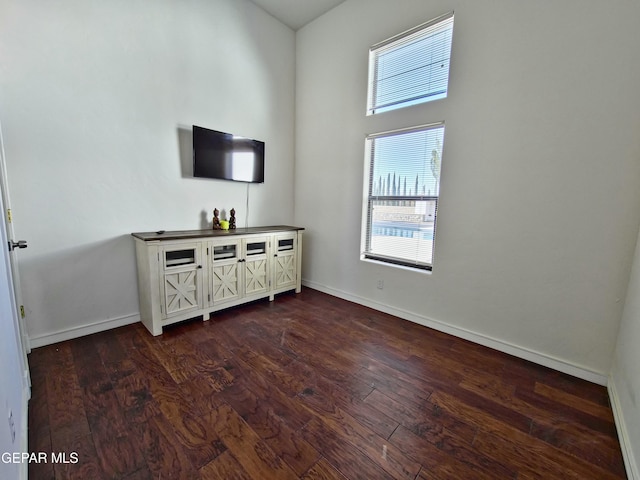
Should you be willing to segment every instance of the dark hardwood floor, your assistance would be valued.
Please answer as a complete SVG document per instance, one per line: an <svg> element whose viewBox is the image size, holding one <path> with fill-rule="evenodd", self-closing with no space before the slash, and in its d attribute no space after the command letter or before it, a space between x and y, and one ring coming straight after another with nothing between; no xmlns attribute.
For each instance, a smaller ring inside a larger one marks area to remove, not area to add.
<svg viewBox="0 0 640 480"><path fill-rule="evenodd" d="M217 313L210 322L193 321L165 329L163 336L153 337L139 324L33 350L29 357L33 385L29 413L29 451L65 454L69 463L30 463L30 479L289 479L603 479L626 478L606 388L305 288L301 294L282 294L273 302L259 302Z"/></svg>

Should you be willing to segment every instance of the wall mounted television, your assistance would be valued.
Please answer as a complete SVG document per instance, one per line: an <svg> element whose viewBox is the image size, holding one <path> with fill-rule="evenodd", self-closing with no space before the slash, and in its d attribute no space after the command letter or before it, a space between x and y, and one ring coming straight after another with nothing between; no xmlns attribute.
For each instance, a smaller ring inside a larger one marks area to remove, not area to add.
<svg viewBox="0 0 640 480"><path fill-rule="evenodd" d="M193 177L219 179L253 183L264 183L264 160L265 146L264 142L201 127L194 125L192 134L193 142Z"/></svg>

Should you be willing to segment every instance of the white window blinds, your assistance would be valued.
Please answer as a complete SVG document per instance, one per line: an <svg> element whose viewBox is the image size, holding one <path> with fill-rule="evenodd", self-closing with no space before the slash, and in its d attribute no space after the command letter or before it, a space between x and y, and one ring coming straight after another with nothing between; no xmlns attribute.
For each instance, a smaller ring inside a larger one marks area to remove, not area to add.
<svg viewBox="0 0 640 480"><path fill-rule="evenodd" d="M447 95L454 14L451 12L371 47L369 57L370 67L368 111L369 115L446 97Z"/></svg>

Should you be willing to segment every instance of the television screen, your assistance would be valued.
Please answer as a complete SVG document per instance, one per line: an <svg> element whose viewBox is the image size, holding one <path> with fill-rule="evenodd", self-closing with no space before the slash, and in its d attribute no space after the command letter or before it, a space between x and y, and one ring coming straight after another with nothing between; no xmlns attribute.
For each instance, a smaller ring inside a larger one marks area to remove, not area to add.
<svg viewBox="0 0 640 480"><path fill-rule="evenodd" d="M264 155L265 149L264 142L204 128L193 125L193 157L194 177L221 179L245 182L258 183L264 183Z"/></svg>

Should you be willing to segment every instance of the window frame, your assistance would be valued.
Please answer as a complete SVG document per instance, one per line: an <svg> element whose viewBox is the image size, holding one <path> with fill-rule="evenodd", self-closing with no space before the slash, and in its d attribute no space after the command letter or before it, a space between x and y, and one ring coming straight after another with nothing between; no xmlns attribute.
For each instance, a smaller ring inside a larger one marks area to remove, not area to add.
<svg viewBox="0 0 640 480"><path fill-rule="evenodd" d="M441 174L437 177L437 195L382 195L373 193L375 180L373 176L375 160L372 147L374 139L418 132L423 132L442 128L442 144L440 154L440 163L442 161L444 149L445 121L431 123L370 134L365 137L365 173L364 178L361 247L361 260L379 262L396 266L406 267L415 270L432 272L436 238L437 213L440 194L439 187ZM433 234L431 252L431 263L412 261L371 251L371 244L373 225L373 206L375 201L414 201L435 202L433 217Z"/></svg>
<svg viewBox="0 0 640 480"><path fill-rule="evenodd" d="M454 10L446 13L376 44L370 47L369 51L369 55L367 103L367 116L375 115L381 113L407 107L412 105L424 103L448 97L448 92L451 52L453 40L454 14ZM450 22L450 25L445 26L451 30L451 37L447 61L446 89L442 92L436 93L425 92L415 97L411 97L396 101L386 105L378 105L376 101L378 86L378 64L377 59L379 54L383 53L387 50L392 51L394 45L399 48L411 45L411 42L405 44L406 40L413 36L417 37L416 41L425 40L429 36L421 37L417 34L426 33L432 33L427 30L433 27L437 28L440 23Z"/></svg>

